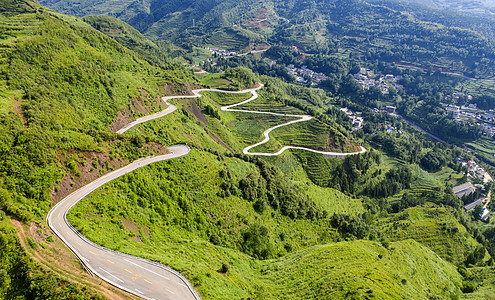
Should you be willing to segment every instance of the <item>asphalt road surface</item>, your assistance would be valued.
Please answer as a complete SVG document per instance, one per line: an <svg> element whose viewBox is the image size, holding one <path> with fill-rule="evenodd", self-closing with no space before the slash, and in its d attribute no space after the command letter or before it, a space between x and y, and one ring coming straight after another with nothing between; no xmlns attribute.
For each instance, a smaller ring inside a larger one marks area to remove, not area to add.
<svg viewBox="0 0 495 300"><path fill-rule="evenodd" d="M155 114L149 115L138 119L116 132L119 133L123 133L134 126L141 123L154 119L162 117L178 109L177 107L169 103L167 100L183 98L196 98L201 97L201 92L208 91L237 94L252 92L252 97L239 103L221 107L221 111L227 111L249 113L270 115L287 117L298 118L300 119L287 122L270 128L264 131L264 140L258 143L249 146L243 149L243 153L247 155L270 156L276 156L281 154L288 149L298 149L321 154L328 157L345 158L346 156L364 153L366 149L360 145L360 151L348 153L320 151L304 147L290 146L285 146L275 153L253 152L249 152L249 150L267 142L270 140L270 132L275 129L280 127L285 126L299 122L309 121L314 117L306 115L283 114L279 113L238 109L232 108L250 102L258 98L257 91L265 86L260 82L257 87L238 91L228 91L216 89L200 89L192 90L193 95L179 95L162 97L162 100L166 102L169 106L164 110Z"/></svg>
<svg viewBox="0 0 495 300"><path fill-rule="evenodd" d="M260 83L257 88L241 91L242 92L251 92L253 97L238 103L221 107L221 111L227 111L249 113L262 114L296 118L300 119L290 121L282 124L277 125L268 129L263 132L264 138L261 142L251 145L243 149L243 153L247 155L268 156L276 156L281 154L288 149L296 149L308 151L321 154L328 157L341 158L345 158L346 156L360 154L367 151L364 147L360 146L360 151L347 153L335 152L320 151L305 147L291 146L285 146L275 153L255 152L249 152L249 150L263 144L268 142L270 139L269 133L277 128L300 122L310 121L313 117L309 115L303 115L285 114L269 112L238 109L232 108L234 107L242 105L252 101L258 98L257 90L262 88L263 84ZM239 92L222 91L226 93L241 93Z"/></svg>
<svg viewBox="0 0 495 300"><path fill-rule="evenodd" d="M149 121L153 119L159 118L169 114L177 110L177 107L169 103L166 99L168 97L162 97L163 101L168 104L167 108L157 113L139 118L122 128L117 131L117 133L121 134L125 132L131 128L141 123L143 123Z"/></svg>
<svg viewBox="0 0 495 300"><path fill-rule="evenodd" d="M105 175L72 193L55 205L47 215L47 223L52 229L77 256L88 272L94 274L113 285L130 293L145 299L199 299L199 297L186 279L177 272L160 264L136 257L112 251L99 246L89 241L70 225L66 218L67 212L82 199L90 193L105 184L134 170L155 162L181 157L189 153L191 149L186 145L175 145L167 148L171 150L170 154L142 158L126 166Z"/></svg>
<svg viewBox="0 0 495 300"><path fill-rule="evenodd" d="M104 175L67 196L54 206L47 215L47 223L55 233L75 254L88 272L99 277L113 285L132 294L145 299L200 299L189 282L179 273L163 265L140 258L109 250L93 243L80 234L67 220L66 216L69 210L81 200L93 191L105 184L132 171L152 163L180 157L188 154L191 149L186 145L175 145L167 148L172 152L168 154L148 157L137 160L128 165ZM265 137L263 141L243 149L243 154L266 156L272 156L279 155L287 149L300 149L334 157L342 157L366 152L365 148L361 147L361 151L350 153L326 152L303 147L287 146L275 153L255 153L249 152L250 149L269 141L269 133L277 128L299 122L309 121L313 118L308 115L297 115L236 109L232 108L245 104L258 98L257 90L263 88L263 84L259 84L256 88L239 91L227 91L215 89L203 89L193 90L193 95L186 95L168 96L161 99L170 105L163 111L137 119L123 128L119 129L116 133L123 133L138 124L162 117L178 109L167 101L171 99L201 97L200 92L210 91L237 94L251 92L253 97L239 103L222 107L221 111L229 111L299 118L270 128L263 133Z"/></svg>

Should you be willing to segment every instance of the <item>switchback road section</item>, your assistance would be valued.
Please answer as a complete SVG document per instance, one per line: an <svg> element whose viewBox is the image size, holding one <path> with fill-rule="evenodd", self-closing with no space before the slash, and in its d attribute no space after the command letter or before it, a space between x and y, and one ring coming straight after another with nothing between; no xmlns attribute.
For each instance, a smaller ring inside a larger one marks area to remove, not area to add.
<svg viewBox="0 0 495 300"><path fill-rule="evenodd" d="M140 258L112 251L97 245L88 240L69 224L66 217L68 211L82 199L90 193L105 184L132 171L152 163L180 157L188 154L191 149L186 145L177 145L168 147L171 153L162 155L148 157L137 160L128 165L103 176L70 194L54 206L47 215L47 223L55 233L75 254L88 272L97 276L117 287L130 293L145 299L199 299L191 284L179 273L163 265Z"/></svg>
<svg viewBox="0 0 495 300"><path fill-rule="evenodd" d="M200 299L190 283L179 273L161 264L110 250L93 243L80 234L67 220L67 212L82 199L95 190L105 184L128 173L152 163L177 158L188 154L191 149L186 145L176 145L168 147L171 153L143 158L137 160L128 165L104 175L67 196L54 206L47 215L47 223L55 233L75 254L88 272L99 277L113 285L132 294L145 299ZM329 152L319 151L303 147L285 146L276 153L253 153L248 150L270 141L269 133L274 129L292 124L311 120L313 116L305 115L297 115L236 109L232 108L245 104L258 98L257 90L263 88L263 83L254 88L240 91L227 91L215 89L198 89L192 91L193 95L187 95L167 96L162 98L169 106L163 111L137 119L126 126L118 130L117 133L123 133L137 125L166 115L176 111L177 107L167 101L172 99L201 97L200 92L208 91L237 94L251 92L252 97L239 103L222 107L222 111L249 113L300 118L267 129L263 134L266 139L243 149L243 153L249 155L272 156L279 155L287 149L299 149L322 154L326 156L342 158L351 155L363 153L367 150L361 146L361 151L350 153Z"/></svg>

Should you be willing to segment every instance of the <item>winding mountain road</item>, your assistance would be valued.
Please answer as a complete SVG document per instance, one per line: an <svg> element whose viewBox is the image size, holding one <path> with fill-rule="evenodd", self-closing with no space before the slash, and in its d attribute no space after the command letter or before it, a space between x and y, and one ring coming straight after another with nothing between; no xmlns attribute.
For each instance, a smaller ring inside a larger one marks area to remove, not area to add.
<svg viewBox="0 0 495 300"><path fill-rule="evenodd" d="M47 223L55 233L75 254L89 273L97 276L117 287L130 293L145 299L200 299L188 281L177 272L163 265L140 258L113 251L94 244L83 236L71 226L66 217L68 211L82 199L93 191L105 184L121 176L152 163L180 157L188 154L191 149L186 145L175 145L167 148L172 152L168 154L148 157L137 160L128 165L103 176L70 194L54 206L47 215Z"/></svg>
<svg viewBox="0 0 495 300"><path fill-rule="evenodd" d="M279 116L296 118L300 118L298 120L294 120L281 124L275 126L268 129L263 132L264 140L258 143L249 146L243 149L243 153L247 155L270 156L276 156L281 154L288 149L296 149L308 151L324 155L328 157L345 158L346 156L360 154L367 151L364 147L360 146L361 150L357 152L346 153L321 151L315 150L310 148L294 146L285 146L275 153L253 152L249 152L251 149L268 142L270 139L269 133L275 129L292 124L311 120L313 117L309 115L302 115L286 114L239 109L233 109L233 107L244 105L258 98L258 95L256 91L262 88L263 84L259 83L258 87L240 92L221 91L227 93L232 93L251 92L252 97L239 103L221 107L221 111L226 111L261 114Z"/></svg>
<svg viewBox="0 0 495 300"><path fill-rule="evenodd" d="M137 169L156 162L172 159L187 155L191 149L186 145L175 145L167 147L171 153L167 154L147 157L136 160L128 165L104 175L70 194L55 205L49 212L46 218L48 225L78 258L89 273L98 277L119 288L144 299L200 299L190 283L179 273L161 264L137 257L113 251L95 244L87 239L70 224L67 219L67 214L79 201L98 188L107 183ZM360 152L344 153L319 151L303 147L287 146L275 153L250 153L250 149L269 141L269 133L277 128L299 122L309 121L313 118L308 115L296 115L236 109L232 108L248 103L258 98L257 90L262 89L263 85L259 83L258 87L241 91L227 91L215 89L201 89L193 90L193 95L183 95L163 97L168 106L165 110L138 119L117 131L117 133L123 133L137 125L166 115L176 111L177 107L169 103L168 100L182 98L192 98L201 97L200 92L208 91L237 94L251 92L252 97L244 101L232 105L221 107L222 111L250 113L299 118L270 128L263 133L265 137L263 141L243 149L243 153L250 155L272 156L279 155L287 149L300 149L322 154L327 156L340 157L362 153L367 150L362 147Z"/></svg>

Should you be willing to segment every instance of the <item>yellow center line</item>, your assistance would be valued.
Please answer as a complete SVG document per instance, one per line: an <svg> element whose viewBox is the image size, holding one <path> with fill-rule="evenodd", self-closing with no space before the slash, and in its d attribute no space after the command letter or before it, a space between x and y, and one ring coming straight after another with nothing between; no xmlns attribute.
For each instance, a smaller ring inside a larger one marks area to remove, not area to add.
<svg viewBox="0 0 495 300"><path fill-rule="evenodd" d="M147 280L145 278L144 281L150 284L151 284L153 283Z"/></svg>
<svg viewBox="0 0 495 300"><path fill-rule="evenodd" d="M80 247L81 245L77 240L76 242Z"/></svg>
<svg viewBox="0 0 495 300"><path fill-rule="evenodd" d="M95 255L97 254L91 251L89 251L91 254Z"/></svg>
<svg viewBox="0 0 495 300"><path fill-rule="evenodd" d="M168 289L166 289L167 291L173 294L176 294Z"/></svg>
<svg viewBox="0 0 495 300"><path fill-rule="evenodd" d="M107 261L113 264L116 264L112 261L107 259Z"/></svg>
<svg viewBox="0 0 495 300"><path fill-rule="evenodd" d="M123 269L126 271L127 271L127 272L132 274L132 272L127 269Z"/></svg>

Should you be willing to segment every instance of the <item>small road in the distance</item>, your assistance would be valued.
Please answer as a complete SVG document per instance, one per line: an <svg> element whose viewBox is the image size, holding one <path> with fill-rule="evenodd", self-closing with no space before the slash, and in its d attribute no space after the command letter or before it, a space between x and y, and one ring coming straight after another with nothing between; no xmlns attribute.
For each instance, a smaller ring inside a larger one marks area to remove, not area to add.
<svg viewBox="0 0 495 300"><path fill-rule="evenodd" d="M172 153L139 159L126 166L105 175L70 194L54 206L47 215L47 223L61 239L77 256L87 271L99 277L113 285L130 293L145 299L200 299L193 288L185 278L177 272L160 264L136 257L112 251L97 245L89 241L70 225L66 217L68 211L82 199L90 193L106 183L137 169L152 163L180 157L188 154L191 150L186 144L167 147Z"/></svg>
<svg viewBox="0 0 495 300"><path fill-rule="evenodd" d="M255 100L258 98L257 90L263 88L263 84L259 82L258 87L238 92L214 90L226 93L232 93L251 92L252 97L239 103L221 107L221 111L226 111L248 113L261 114L295 118L299 118L299 119L286 122L269 128L263 132L264 139L260 142L249 146L243 149L243 153L247 155L268 156L278 156L288 149L294 149L303 150L320 154L322 154L327 157L340 158L344 158L351 155L361 154L367 151L364 147L360 146L360 151L347 153L323 151L315 150L310 148L295 146L284 146L278 151L273 153L259 152L250 152L251 149L266 143L270 140L270 132L278 128L292 124L311 120L313 117L309 115L304 115L286 114L270 112L239 109L234 109L234 107L243 105Z"/></svg>
<svg viewBox="0 0 495 300"><path fill-rule="evenodd" d="M172 153L139 159L126 166L106 174L72 193L56 204L47 215L47 223L54 232L75 254L89 273L97 276L119 288L144 299L200 299L190 283L179 273L161 264L110 250L102 247L91 242L70 225L66 217L68 211L82 199L95 190L103 185L132 171L152 163L180 157L188 154L191 149L186 144L167 147ZM118 130L117 133L123 133L138 124L162 117L177 110L177 107L167 102L171 99L202 97L200 92L208 91L237 94L251 92L252 97L236 104L222 107L222 111L240 112L300 118L267 129L264 133L265 138L262 142L246 147L242 152L249 155L272 156L279 155L287 149L299 149L322 154L328 156L342 158L351 155L363 153L367 150L361 146L361 151L350 153L329 152L319 151L303 147L285 146L276 153L250 153L250 149L269 141L269 134L272 130L298 122L310 121L312 117L308 115L297 115L235 109L233 107L245 104L258 98L257 90L263 88L263 84L259 83L257 87L240 91L228 91L216 89L198 89L192 91L193 95L187 95L167 96L162 98L169 106L160 112L137 119L126 126Z"/></svg>
<svg viewBox="0 0 495 300"><path fill-rule="evenodd" d="M420 131L434 140L439 142L446 143L446 141L426 131L414 122L400 115L396 115L400 118L415 128Z"/></svg>

